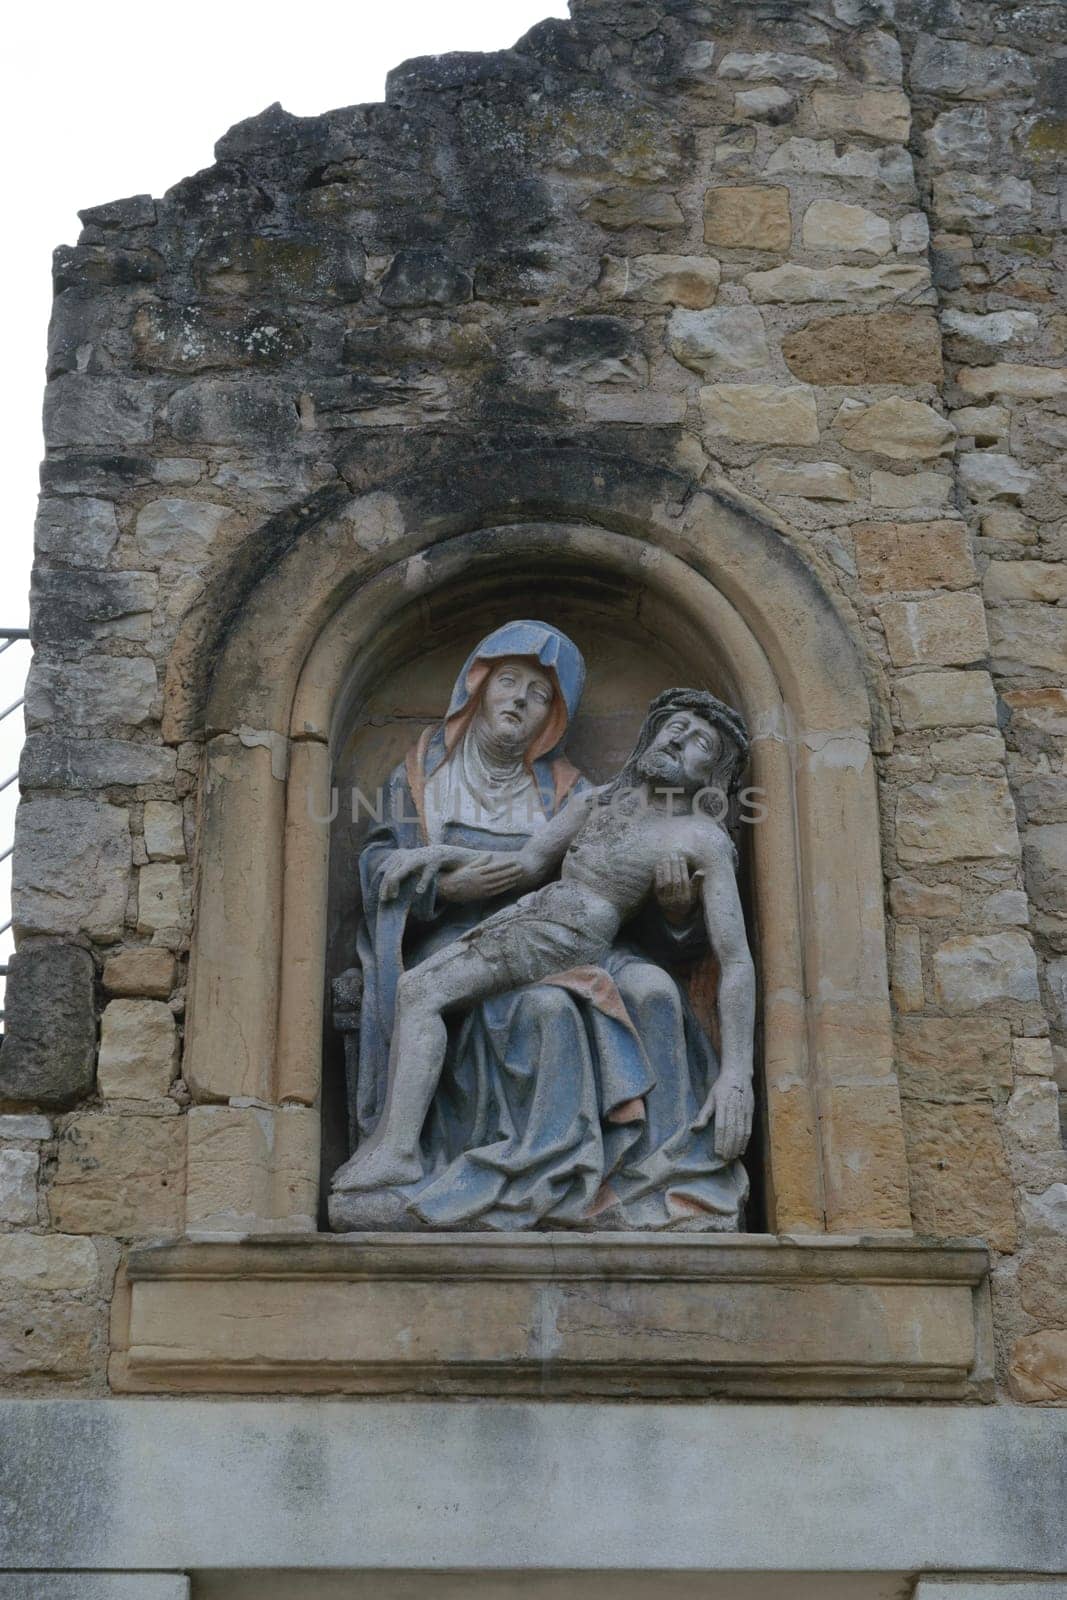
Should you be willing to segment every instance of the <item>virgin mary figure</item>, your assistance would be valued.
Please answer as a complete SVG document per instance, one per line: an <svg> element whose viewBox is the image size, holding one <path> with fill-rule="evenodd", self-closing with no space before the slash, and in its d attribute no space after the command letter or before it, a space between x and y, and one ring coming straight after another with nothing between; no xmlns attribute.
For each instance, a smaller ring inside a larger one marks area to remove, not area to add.
<svg viewBox="0 0 1067 1600"><path fill-rule="evenodd" d="M657 875L656 899L628 927L602 968L580 968L481 1002L451 1020L446 1066L422 1133L421 1172L390 1190L347 1192L345 1164L334 1176L330 1221L339 1232L371 1227L523 1230L537 1227L738 1229L749 1184L743 1165L714 1154L714 1127L691 1129L718 1071L717 1055L668 965L692 961L707 949L684 863L669 861ZM477 644L459 675L443 722L425 732L390 778L383 815L359 856L363 911L357 947L364 978L358 1082L351 1120L355 1144L371 1134L383 1109L398 976L517 897L502 853L514 852L588 782L564 756L565 739L582 697L586 667L577 646L558 629L537 621L514 621ZM380 882L395 851L440 845L441 866L407 882L396 899L379 898ZM480 851L477 862L449 870L448 845Z"/></svg>

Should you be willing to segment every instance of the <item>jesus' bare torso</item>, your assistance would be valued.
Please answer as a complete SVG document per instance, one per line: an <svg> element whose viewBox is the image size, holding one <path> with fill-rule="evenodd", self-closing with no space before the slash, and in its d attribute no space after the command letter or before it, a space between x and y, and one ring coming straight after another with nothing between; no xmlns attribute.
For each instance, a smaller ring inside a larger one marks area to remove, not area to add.
<svg viewBox="0 0 1067 1600"><path fill-rule="evenodd" d="M511 858L511 888L541 885L401 977L385 1105L378 1128L334 1179L336 1189L367 1190L413 1183L422 1176L418 1137L442 1070L447 1046L445 1014L573 967L603 962L623 923L644 902L663 859L681 856L699 879L708 936L719 963L722 1071L694 1125L705 1126L714 1116L716 1152L728 1160L740 1153L751 1129L752 966L736 882L736 854L726 831L676 790L658 790L646 784L619 792L597 791L575 799ZM448 849L409 850L387 870L380 893L392 899L406 876L419 872L421 889L440 868L467 865L474 852ZM560 878L546 882L559 867Z"/></svg>

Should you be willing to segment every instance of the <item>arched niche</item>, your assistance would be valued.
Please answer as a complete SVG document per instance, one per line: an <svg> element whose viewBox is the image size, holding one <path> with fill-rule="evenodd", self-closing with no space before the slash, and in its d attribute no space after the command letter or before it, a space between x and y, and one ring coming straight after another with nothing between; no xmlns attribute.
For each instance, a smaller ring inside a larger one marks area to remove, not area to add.
<svg viewBox="0 0 1067 1600"><path fill-rule="evenodd" d="M358 497L316 523L252 592L221 650L204 716L207 734L198 901L185 1072L197 1100L221 1102L250 1098L270 1107L318 1105L328 934L329 829L322 823L337 757L357 706L413 652L471 640L503 613L543 614L532 598L549 598L608 635L635 630L739 706L753 734L752 782L767 793L767 820L752 831L752 894L760 957L770 1225L779 1231L893 1231L909 1226L907 1180L891 1042L869 693L862 658L830 598L782 534L734 499L611 460L580 458L553 484L554 460L529 454L472 464L467 494L452 477ZM318 1175L310 1140L305 1155L305 1185Z"/></svg>

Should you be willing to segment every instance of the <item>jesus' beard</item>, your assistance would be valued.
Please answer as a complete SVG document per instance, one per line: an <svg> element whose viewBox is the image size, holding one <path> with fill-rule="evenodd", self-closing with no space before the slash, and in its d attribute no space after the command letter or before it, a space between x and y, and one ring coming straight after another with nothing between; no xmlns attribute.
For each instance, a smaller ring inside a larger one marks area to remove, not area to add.
<svg viewBox="0 0 1067 1600"><path fill-rule="evenodd" d="M682 790L688 787L682 765L678 758L665 751L650 750L640 757L637 764L637 769L640 776L651 781L656 787L667 787Z"/></svg>

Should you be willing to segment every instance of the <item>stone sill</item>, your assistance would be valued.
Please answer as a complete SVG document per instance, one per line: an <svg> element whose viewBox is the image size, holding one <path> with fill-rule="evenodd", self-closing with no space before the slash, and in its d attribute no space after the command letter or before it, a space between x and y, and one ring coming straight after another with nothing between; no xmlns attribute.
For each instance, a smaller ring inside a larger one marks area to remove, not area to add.
<svg viewBox="0 0 1067 1600"><path fill-rule="evenodd" d="M654 1398L991 1399L988 1252L980 1243L927 1244L907 1238L724 1236L621 1234L375 1234L172 1243L135 1250L128 1261L128 1290L117 1305L111 1385L125 1392L307 1393Z"/></svg>

